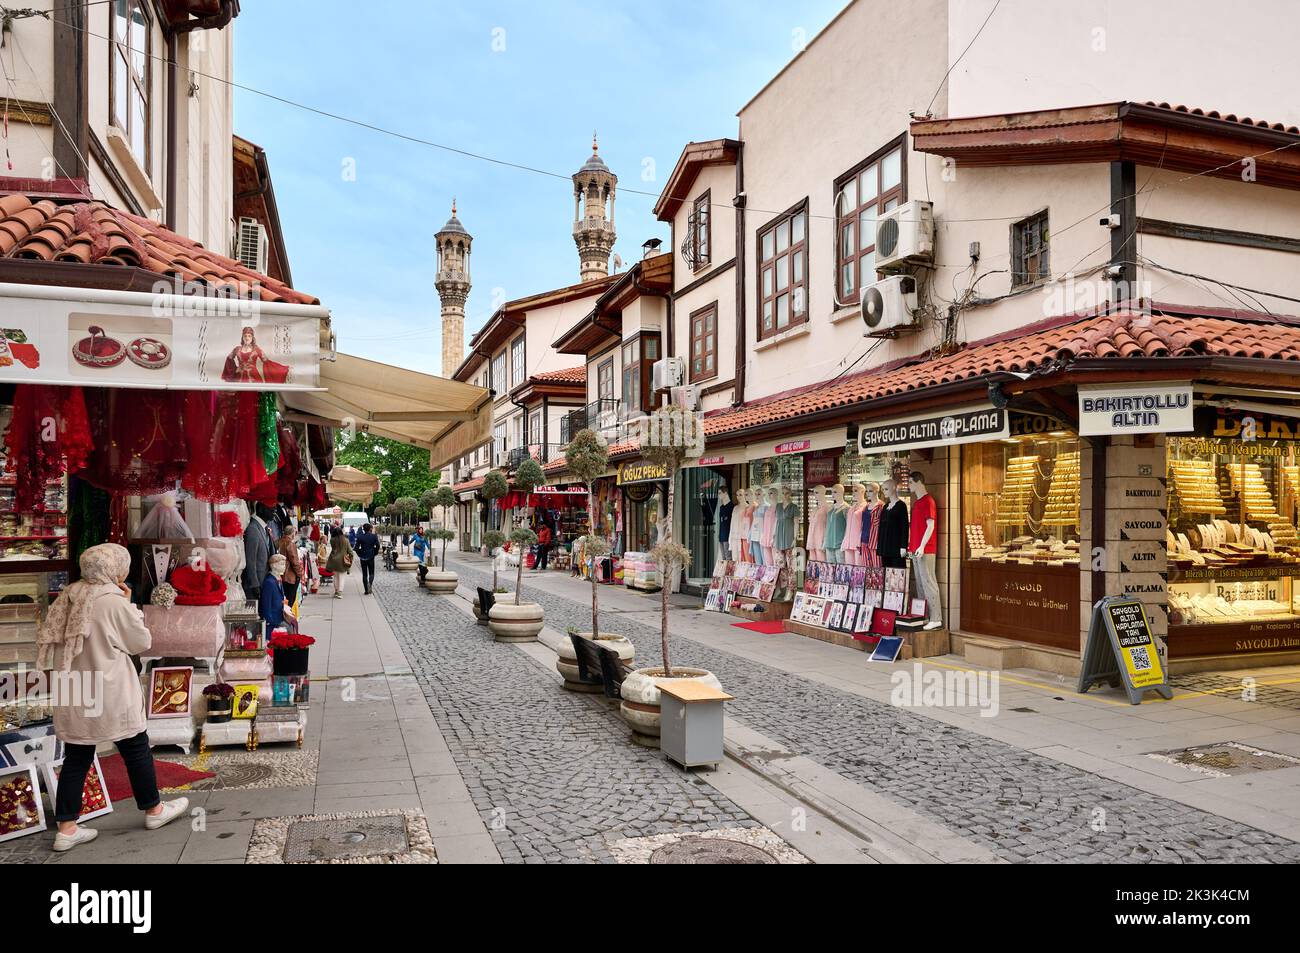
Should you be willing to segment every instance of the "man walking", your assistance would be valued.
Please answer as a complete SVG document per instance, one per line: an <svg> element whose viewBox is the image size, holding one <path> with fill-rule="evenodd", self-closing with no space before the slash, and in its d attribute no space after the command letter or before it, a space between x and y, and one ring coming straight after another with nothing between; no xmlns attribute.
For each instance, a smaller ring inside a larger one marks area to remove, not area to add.
<svg viewBox="0 0 1300 953"><path fill-rule="evenodd" d="M371 524L367 523L362 526L362 531L357 537L355 552L361 564L361 570L364 594L372 594L372 589L375 571L375 560L380 548L380 541Z"/></svg>

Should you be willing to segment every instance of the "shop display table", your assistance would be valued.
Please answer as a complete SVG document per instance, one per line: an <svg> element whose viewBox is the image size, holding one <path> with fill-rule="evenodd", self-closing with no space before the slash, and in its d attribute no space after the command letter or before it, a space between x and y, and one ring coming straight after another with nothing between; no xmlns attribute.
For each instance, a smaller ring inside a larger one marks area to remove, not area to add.
<svg viewBox="0 0 1300 953"><path fill-rule="evenodd" d="M252 746L255 750L261 744L290 742L302 747L306 723L306 713L295 706L273 706L268 708L262 708L254 720L254 735Z"/></svg>
<svg viewBox="0 0 1300 953"><path fill-rule="evenodd" d="M188 755L193 744L195 735L195 725L190 716L182 718L152 718L147 720L146 730L151 748L163 745L177 745Z"/></svg>
<svg viewBox="0 0 1300 953"><path fill-rule="evenodd" d="M225 634L222 606L188 606L176 605L169 608L145 604L143 608L144 621L152 636L151 647L141 657L141 665L167 657L192 658L206 662L211 673L215 671L216 660L224 640Z"/></svg>
<svg viewBox="0 0 1300 953"><path fill-rule="evenodd" d="M219 723L204 722L200 734L199 752L203 752L209 747L241 745L252 751L256 745L252 719L242 718Z"/></svg>

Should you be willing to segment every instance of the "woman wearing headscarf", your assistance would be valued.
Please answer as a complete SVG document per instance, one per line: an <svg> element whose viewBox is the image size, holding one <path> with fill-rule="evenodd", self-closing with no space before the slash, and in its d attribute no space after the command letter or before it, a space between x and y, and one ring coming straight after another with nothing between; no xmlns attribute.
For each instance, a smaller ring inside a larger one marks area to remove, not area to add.
<svg viewBox="0 0 1300 953"><path fill-rule="evenodd" d="M342 531L340 527L334 526L331 530L331 546L328 558L326 562L326 569L333 574L334 590L334 598L341 598L344 590L344 583L353 563L353 551L347 537Z"/></svg>
<svg viewBox="0 0 1300 953"><path fill-rule="evenodd" d="M52 604L38 635L38 666L43 670L53 670L59 678L80 680L81 692L59 691L54 709L55 734L64 744L65 753L55 800L56 835L53 850L61 852L96 838L98 831L78 826L84 783L99 744L114 742L123 760L138 808L144 811L146 829L158 829L182 814L189 805L185 797L163 804L158 792L153 758L145 728L145 705L140 680L130 656L147 651L152 641L139 609L129 601L129 588L124 584L131 561L126 548L108 542L88 548L80 558L81 580L68 586Z"/></svg>
<svg viewBox="0 0 1300 953"><path fill-rule="evenodd" d="M296 604L298 589L304 575L304 568L299 555L298 536L294 533L284 533L277 543L277 553L285 558L286 567L282 575L282 582L286 601L292 606Z"/></svg>

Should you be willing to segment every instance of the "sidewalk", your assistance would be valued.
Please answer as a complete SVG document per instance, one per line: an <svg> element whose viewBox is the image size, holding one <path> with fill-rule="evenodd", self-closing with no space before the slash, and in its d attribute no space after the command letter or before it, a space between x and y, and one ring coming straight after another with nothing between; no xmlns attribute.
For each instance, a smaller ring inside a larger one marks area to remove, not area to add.
<svg viewBox="0 0 1300 953"><path fill-rule="evenodd" d="M1104 690L1078 696L1071 681L1029 670L1001 672L998 713L984 718L977 707L891 706L891 675L914 665L870 663L865 654L789 634L763 635L733 627L729 617L685 607L698 601L675 598L670 617L677 663L708 667L737 698L728 705L727 745L740 765L826 809L828 816L878 841L900 833L909 846L942 861L979 847L1004 860L1300 860L1300 762L1300 723L1300 674L1291 667L1217 678L1191 675L1170 702L1152 700L1132 707L1119 692ZM657 662L659 596L601 586L602 630L628 635L637 645L637 665ZM562 637L566 627L590 628L590 585L561 572L525 572L525 589L547 609L546 643ZM1217 758L1192 766L1152 754L1229 741L1276 753L1281 759L1254 756L1256 764L1277 768L1216 775ZM458 554L454 563L463 585L488 584L490 565L478 556ZM920 663L920 672L975 672L960 658L949 656ZM1242 676L1256 677L1257 701L1241 700Z"/></svg>

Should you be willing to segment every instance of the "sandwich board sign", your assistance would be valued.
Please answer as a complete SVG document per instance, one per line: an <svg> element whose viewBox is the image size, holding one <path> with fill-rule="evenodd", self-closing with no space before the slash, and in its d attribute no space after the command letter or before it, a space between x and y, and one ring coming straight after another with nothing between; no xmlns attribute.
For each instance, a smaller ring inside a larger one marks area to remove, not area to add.
<svg viewBox="0 0 1300 953"><path fill-rule="evenodd" d="M1166 699L1172 699L1172 694L1142 604L1130 598L1107 596L1097 602L1094 607L1077 688L1078 693L1085 693L1099 682L1105 681L1112 687L1124 686L1131 704L1140 704L1146 691L1153 690Z"/></svg>

